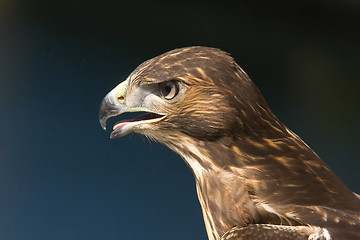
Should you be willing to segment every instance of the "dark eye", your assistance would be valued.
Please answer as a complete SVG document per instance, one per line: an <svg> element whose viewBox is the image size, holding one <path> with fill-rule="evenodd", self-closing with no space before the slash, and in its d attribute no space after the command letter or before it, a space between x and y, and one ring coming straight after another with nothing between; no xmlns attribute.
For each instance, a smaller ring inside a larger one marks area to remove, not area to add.
<svg viewBox="0 0 360 240"><path fill-rule="evenodd" d="M160 83L159 86L161 95L166 99L169 100L173 98L178 94L179 90L178 82L174 81L168 81L166 82Z"/></svg>

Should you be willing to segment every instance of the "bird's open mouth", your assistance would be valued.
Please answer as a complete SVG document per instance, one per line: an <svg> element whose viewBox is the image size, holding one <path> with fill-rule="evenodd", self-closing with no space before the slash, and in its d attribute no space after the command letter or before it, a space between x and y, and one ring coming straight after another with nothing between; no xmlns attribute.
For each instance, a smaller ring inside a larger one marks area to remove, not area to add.
<svg viewBox="0 0 360 240"><path fill-rule="evenodd" d="M166 118L166 114L155 113L147 108L142 106L137 106L130 101L130 106L128 106L126 100L127 88L128 80L125 80L105 96L101 103L99 111L99 120L101 125L104 130L106 130L106 123L109 118L113 117L118 116L124 113L133 113L140 114L140 116L131 119L127 119L114 123L113 130L110 136L112 138L116 138L124 136L132 132L142 132L142 130L153 129L151 124L159 122Z"/></svg>
<svg viewBox="0 0 360 240"><path fill-rule="evenodd" d="M113 138L121 137L126 135L133 131L134 127L135 127L141 124L149 124L159 122L163 120L166 116L167 115L162 115L154 113L147 113L133 119L129 119L123 120L120 121L115 123L113 127L113 132L112 132L110 137Z"/></svg>
<svg viewBox="0 0 360 240"><path fill-rule="evenodd" d="M128 124L136 122L147 122L149 123L161 121L164 116L165 115L161 115L153 113L147 113L145 114L140 116L133 119L129 119L123 120L120 121L115 123L113 127L113 130L118 130L116 129L120 128L125 125Z"/></svg>

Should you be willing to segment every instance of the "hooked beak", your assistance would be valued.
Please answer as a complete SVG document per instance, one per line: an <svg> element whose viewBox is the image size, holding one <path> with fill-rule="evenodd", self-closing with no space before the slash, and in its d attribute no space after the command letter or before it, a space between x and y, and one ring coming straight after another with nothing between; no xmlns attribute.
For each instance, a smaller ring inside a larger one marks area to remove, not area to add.
<svg viewBox="0 0 360 240"><path fill-rule="evenodd" d="M162 115L154 113L147 109L142 107L134 107L128 108L126 104L127 82L129 80L125 80L125 81L121 83L105 96L101 103L99 111L99 119L101 127L106 131L106 123L109 118L119 115L126 112L149 112L146 114L138 117L134 119L127 120L123 120L116 123L113 127L113 131L110 136L111 138L115 138L124 136L132 132L141 125L159 122L166 118L166 115Z"/></svg>

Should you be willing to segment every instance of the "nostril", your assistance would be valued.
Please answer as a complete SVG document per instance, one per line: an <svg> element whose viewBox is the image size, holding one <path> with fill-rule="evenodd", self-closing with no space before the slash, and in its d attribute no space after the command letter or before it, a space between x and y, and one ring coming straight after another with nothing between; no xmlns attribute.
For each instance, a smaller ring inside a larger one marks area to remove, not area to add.
<svg viewBox="0 0 360 240"><path fill-rule="evenodd" d="M117 99L119 101L123 101L124 100L124 96L118 96Z"/></svg>

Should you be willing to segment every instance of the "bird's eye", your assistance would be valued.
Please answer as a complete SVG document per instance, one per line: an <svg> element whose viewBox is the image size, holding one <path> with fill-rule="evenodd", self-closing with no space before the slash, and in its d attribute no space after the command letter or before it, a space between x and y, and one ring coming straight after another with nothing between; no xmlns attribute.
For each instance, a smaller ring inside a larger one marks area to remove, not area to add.
<svg viewBox="0 0 360 240"><path fill-rule="evenodd" d="M178 94L179 90L178 82L174 81L168 81L166 82L160 83L159 86L161 95L166 99L169 100L173 98Z"/></svg>

